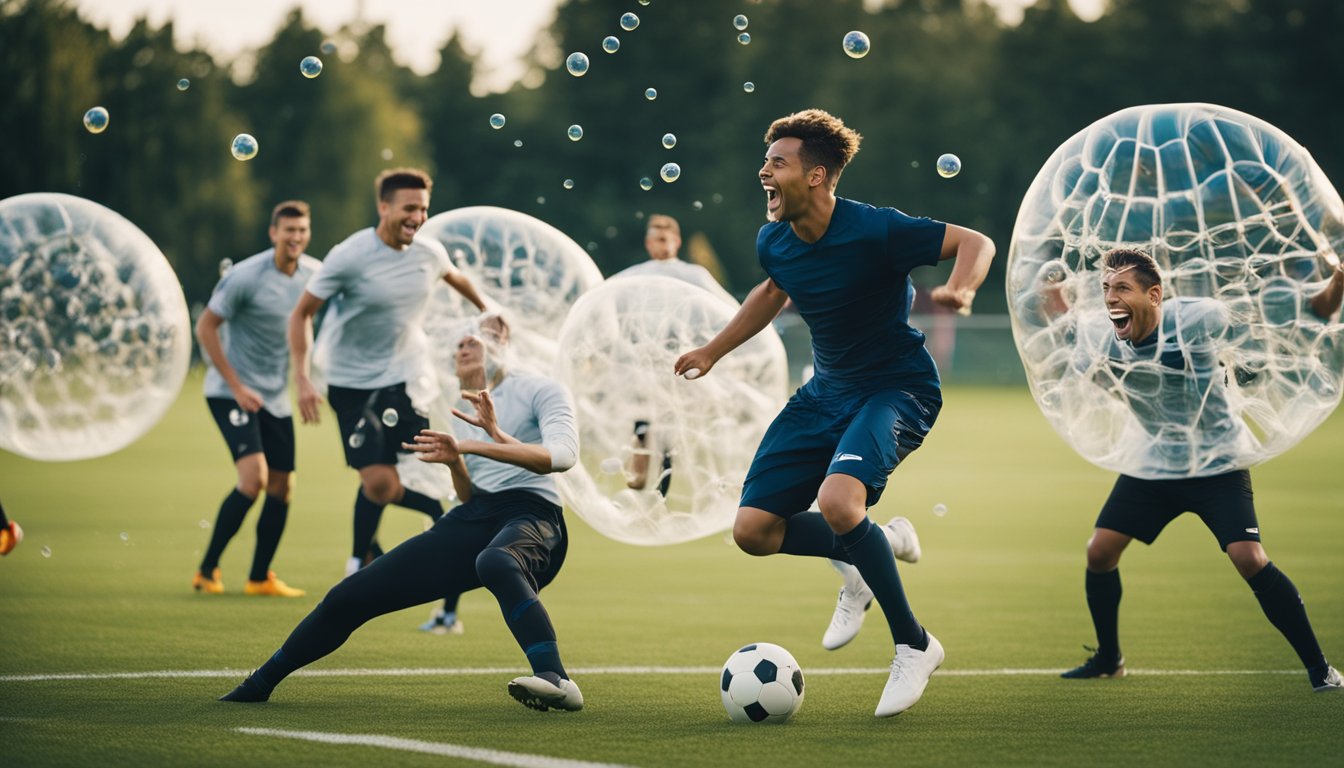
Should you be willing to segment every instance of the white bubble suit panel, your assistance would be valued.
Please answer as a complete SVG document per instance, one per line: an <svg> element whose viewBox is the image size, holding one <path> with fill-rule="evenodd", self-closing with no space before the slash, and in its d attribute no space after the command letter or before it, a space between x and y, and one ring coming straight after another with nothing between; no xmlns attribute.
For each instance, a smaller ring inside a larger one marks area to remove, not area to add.
<svg viewBox="0 0 1344 768"><path fill-rule="evenodd" d="M0 201L0 408L0 447L39 460L77 460L106 455L127 446L153 427L176 399L186 375L191 353L188 311L178 279L159 248L134 224L103 206L75 196L35 192Z"/></svg>
<svg viewBox="0 0 1344 768"><path fill-rule="evenodd" d="M607 537L626 543L651 546L681 543L728 529L734 519L745 475L759 441L786 398L787 368L783 344L771 325L717 363L710 373L691 382L672 373L677 357L708 342L732 317L737 308L705 290L666 276L612 279L579 298L561 330L556 375L574 395L581 437L581 463L557 477L566 506ZM648 458L644 488L627 487L635 476L633 459L638 451ZM643 446L633 440L636 422L648 424ZM666 497L658 488L666 481Z"/></svg>
<svg viewBox="0 0 1344 768"><path fill-rule="evenodd" d="M1313 312L1310 299L1325 287L1344 244L1344 203L1306 150L1277 128L1251 115L1207 103L1131 107L1101 119L1071 138L1052 154L1027 192L1017 218L1007 265L1007 291L1014 335L1035 400L1055 430L1086 459L1102 467L1147 479L1205 476L1249 466L1278 455L1305 437L1338 406L1344 372L1344 345L1337 313L1323 319ZM1117 246L1141 249L1155 257L1164 279L1164 340L1161 353L1130 361L1109 360L1119 349L1103 300L1099 259Z"/></svg>

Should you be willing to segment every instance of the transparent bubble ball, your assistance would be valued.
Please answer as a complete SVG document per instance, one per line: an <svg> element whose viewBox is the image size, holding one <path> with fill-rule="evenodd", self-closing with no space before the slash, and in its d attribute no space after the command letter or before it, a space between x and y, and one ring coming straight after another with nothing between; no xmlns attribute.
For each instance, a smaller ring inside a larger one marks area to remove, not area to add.
<svg viewBox="0 0 1344 768"><path fill-rule="evenodd" d="M582 139L584 134L583 128L579 124L575 124L568 127L567 131L567 135L570 140L576 142Z"/></svg>
<svg viewBox="0 0 1344 768"><path fill-rule="evenodd" d="M660 169L660 177L664 182L671 183L679 179L681 174L681 167L676 163L667 163Z"/></svg>
<svg viewBox="0 0 1344 768"><path fill-rule="evenodd" d="M89 133L96 134L102 133L108 126L110 118L108 111L99 105L88 110L83 117L83 122L85 127Z"/></svg>
<svg viewBox="0 0 1344 768"><path fill-rule="evenodd" d="M655 88L650 87L645 90L645 98L650 101L656 100L658 94Z"/></svg>
<svg viewBox="0 0 1344 768"><path fill-rule="evenodd" d="M249 134L244 133L236 136L231 143L231 152L234 158L241 161L245 161L253 159L258 154L259 146L257 140Z"/></svg>
<svg viewBox="0 0 1344 768"><path fill-rule="evenodd" d="M506 123L506 117L500 113L494 113L489 118L489 125L496 130L502 129Z"/></svg>
<svg viewBox="0 0 1344 768"><path fill-rule="evenodd" d="M178 91L187 91L190 87L191 84L189 79L185 78L182 78L177 81L176 87Z"/></svg>
<svg viewBox="0 0 1344 768"><path fill-rule="evenodd" d="M572 76L581 77L585 75L588 71L590 64L588 57L584 53L578 52L574 52L569 55L566 60L566 69Z"/></svg>
<svg viewBox="0 0 1344 768"><path fill-rule="evenodd" d="M127 532L120 532L119 538L124 542L128 542L130 537Z"/></svg>
<svg viewBox="0 0 1344 768"><path fill-rule="evenodd" d="M856 59L863 58L870 52L871 46L870 40L866 34L860 31L850 31L844 37L842 41L842 47L845 53L850 57Z"/></svg>
<svg viewBox="0 0 1344 768"><path fill-rule="evenodd" d="M743 89L745 93L750 93L754 92L755 88L754 83L750 81L743 82Z"/></svg>
<svg viewBox="0 0 1344 768"><path fill-rule="evenodd" d="M606 53L613 54L620 50L620 40L614 36L607 36L602 41L602 48Z"/></svg>
<svg viewBox="0 0 1344 768"><path fill-rule="evenodd" d="M513 144L516 148L520 148L523 147L523 143L521 139L515 139L513 143Z"/></svg>
<svg viewBox="0 0 1344 768"><path fill-rule="evenodd" d="M381 420L384 425L389 428L397 426L399 422L399 415L397 409L388 407L381 413Z"/></svg>
<svg viewBox="0 0 1344 768"><path fill-rule="evenodd" d="M703 209L703 204L700 200L695 200L692 204L692 210L699 211Z"/></svg>
<svg viewBox="0 0 1344 768"><path fill-rule="evenodd" d="M722 359L709 375L692 382L672 374L677 356L705 343L730 320L738 307L706 291L668 277L621 277L606 282L578 299L560 332L556 376L571 390L580 418L581 461L569 471L555 475L567 507L601 533L618 541L641 545L674 544L721 532L732 525L747 469L765 429L785 402L787 368L783 344L770 326ZM630 488L635 458L648 459L644 487ZM665 455L671 461L667 497L659 493ZM649 424L642 446L634 440L635 422Z"/></svg>
<svg viewBox="0 0 1344 768"><path fill-rule="evenodd" d="M933 514L938 517L942 517L946 515L947 511L947 505L940 503L938 503L933 506L932 511Z"/></svg>
<svg viewBox="0 0 1344 768"><path fill-rule="evenodd" d="M957 175L961 170L961 161L957 155L949 153L945 153L938 158L936 162L936 169L938 174L944 178L951 178Z"/></svg>
<svg viewBox="0 0 1344 768"><path fill-rule="evenodd" d="M747 29L749 22L748 18L745 15L739 14L734 17L733 22L734 27L738 30L743 30Z"/></svg>
<svg viewBox="0 0 1344 768"><path fill-rule="evenodd" d="M571 179L566 178L562 183L563 188L567 190L573 189L575 182Z"/></svg>
<svg viewBox="0 0 1344 768"><path fill-rule="evenodd" d="M653 180L649 177L642 177L639 181L639 185L642 190L647 191L652 190L653 186Z"/></svg>
<svg viewBox="0 0 1344 768"><path fill-rule="evenodd" d="M318 57L309 55L303 58L300 63L300 72L305 78L312 79L318 77L321 73L323 69L323 62Z"/></svg>
<svg viewBox="0 0 1344 768"><path fill-rule="evenodd" d="M56 193L33 193L0 200L0 447L33 459L63 461L103 456L129 445L155 425L176 398L186 375L192 348L188 309L176 275L156 245L135 225L109 209L82 198Z"/></svg>
<svg viewBox="0 0 1344 768"><path fill-rule="evenodd" d="M40 551L43 558L50 558L52 555L52 549L48 546L43 546Z"/></svg>
<svg viewBox="0 0 1344 768"><path fill-rule="evenodd" d="M746 32L741 32L737 37L738 42L742 45L746 45L750 44L751 40L751 35Z"/></svg>
<svg viewBox="0 0 1344 768"><path fill-rule="evenodd" d="M620 16L620 25L623 30L628 31L633 31L639 26L640 20L636 14L628 12Z"/></svg>
<svg viewBox="0 0 1344 768"><path fill-rule="evenodd" d="M1344 245L1344 202L1306 150L1277 128L1253 116L1209 103L1133 106L1095 122L1058 147L1039 172L1021 204L1007 262L1007 292L1014 337L1034 398L1050 423L1082 457L1104 468L1147 479L1198 477L1248 467L1282 453L1317 427L1337 406L1344 384L1344 326L1317 318L1307 301L1325 285ZM1102 296L1099 261L1104 253L1119 246L1141 248L1155 257L1163 276L1164 356L1154 359L1124 356Z"/></svg>
<svg viewBox="0 0 1344 768"><path fill-rule="evenodd" d="M336 43L330 40L325 40L320 47L320 51L325 55L332 55L336 54L338 47Z"/></svg>

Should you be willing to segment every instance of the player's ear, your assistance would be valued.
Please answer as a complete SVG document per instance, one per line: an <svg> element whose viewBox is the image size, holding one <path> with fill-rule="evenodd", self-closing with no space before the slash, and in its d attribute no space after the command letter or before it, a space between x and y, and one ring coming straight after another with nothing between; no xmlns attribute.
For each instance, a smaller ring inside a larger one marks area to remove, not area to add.
<svg viewBox="0 0 1344 768"><path fill-rule="evenodd" d="M1149 299L1153 306L1157 306L1161 304L1163 293L1162 285L1160 284L1155 284L1148 289Z"/></svg>
<svg viewBox="0 0 1344 768"><path fill-rule="evenodd" d="M820 186L826 183L827 179L827 171L825 166L818 164L809 171L808 176L809 186Z"/></svg>

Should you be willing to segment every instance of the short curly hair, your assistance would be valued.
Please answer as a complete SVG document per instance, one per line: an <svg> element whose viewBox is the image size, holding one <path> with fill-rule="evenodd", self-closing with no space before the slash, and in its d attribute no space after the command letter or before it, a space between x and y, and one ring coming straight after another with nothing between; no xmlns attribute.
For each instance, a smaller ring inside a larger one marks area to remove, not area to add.
<svg viewBox="0 0 1344 768"><path fill-rule="evenodd" d="M807 109L775 120L769 127L764 137L767 146L782 138L797 138L801 140L800 157L809 168L820 165L826 169L830 185L834 188L842 171L859 150L862 137L858 132L848 127L838 118L820 109Z"/></svg>

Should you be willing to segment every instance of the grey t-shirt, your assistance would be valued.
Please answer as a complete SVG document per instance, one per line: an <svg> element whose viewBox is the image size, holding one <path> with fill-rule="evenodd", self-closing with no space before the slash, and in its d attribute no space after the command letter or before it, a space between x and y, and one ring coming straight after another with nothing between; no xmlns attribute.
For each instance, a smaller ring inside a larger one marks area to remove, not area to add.
<svg viewBox="0 0 1344 768"><path fill-rule="evenodd" d="M322 366L327 383L356 389L375 389L409 381L425 366L427 351L422 325L428 301L435 283L454 269L444 246L428 237L415 239L411 245L399 251L387 245L372 228L358 231L332 249L307 287L310 294L330 303L315 345L314 361Z"/></svg>
<svg viewBox="0 0 1344 768"><path fill-rule="evenodd" d="M321 262L306 254L301 256L294 274L289 276L275 266L273 247L236 263L219 281L208 303L209 310L224 320L220 333L225 356L241 381L262 396L266 410L278 417L291 417L292 411L287 388L289 352L286 336L288 318L310 279L319 269ZM204 384L204 394L210 398L233 398L229 385L207 357L208 368Z"/></svg>
<svg viewBox="0 0 1344 768"><path fill-rule="evenodd" d="M651 259L631 266L612 275L612 279L635 276L665 276L680 280L702 288L736 307L737 302L713 277L705 267L673 258L660 260Z"/></svg>
<svg viewBox="0 0 1344 768"><path fill-rule="evenodd" d="M552 455L552 470L561 471L571 468L578 458L579 442L574 406L566 389L556 381L541 376L509 373L491 392L499 427L506 433L524 443L544 445ZM555 479L550 475L540 475L518 466L475 455L467 455L465 459L473 488L489 493L511 490L530 490L557 505L562 505ZM453 426L458 439L492 442L484 430L459 420ZM473 407L464 401L457 406L466 413L473 413Z"/></svg>

